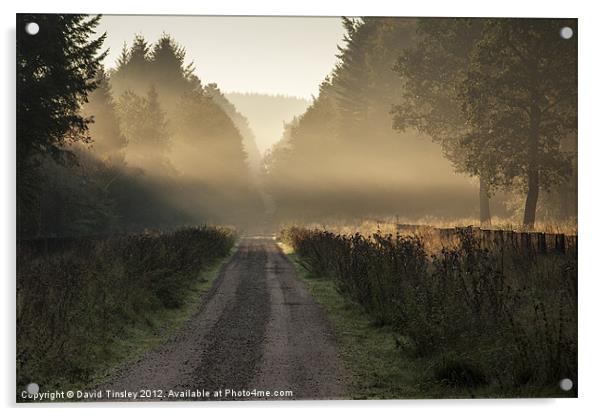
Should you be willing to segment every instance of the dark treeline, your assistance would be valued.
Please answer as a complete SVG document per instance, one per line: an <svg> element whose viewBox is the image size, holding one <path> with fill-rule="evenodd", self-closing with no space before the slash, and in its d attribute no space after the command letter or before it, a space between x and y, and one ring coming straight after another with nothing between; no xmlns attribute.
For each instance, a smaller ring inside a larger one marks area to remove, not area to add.
<svg viewBox="0 0 602 416"><path fill-rule="evenodd" d="M279 219L309 218L313 220L333 215L400 214L408 217L435 216L454 218L480 214L481 222L488 223L492 214L507 216L519 211L524 225L533 226L538 211L539 219L564 219L576 217L576 40L564 40L558 33L563 26L576 27L576 21L564 19L525 19L343 18L346 34L337 65L321 86L320 93L306 112L287 126L283 140L274 146L265 159L265 181L276 202Z"/></svg>
<svg viewBox="0 0 602 416"><path fill-rule="evenodd" d="M96 35L95 30L100 18L77 15L18 15L19 28L34 19L43 29L42 36L18 35L17 83L18 103L18 233L21 238L74 235L104 234L209 222L244 225L264 210L250 171L247 149L256 162L258 158L253 136L244 128L246 121L224 97L215 84L203 85L193 73L193 66L185 64L185 50L166 34L151 46L142 37L136 36L130 48L125 46L115 69L106 72L102 65L104 35Z"/></svg>

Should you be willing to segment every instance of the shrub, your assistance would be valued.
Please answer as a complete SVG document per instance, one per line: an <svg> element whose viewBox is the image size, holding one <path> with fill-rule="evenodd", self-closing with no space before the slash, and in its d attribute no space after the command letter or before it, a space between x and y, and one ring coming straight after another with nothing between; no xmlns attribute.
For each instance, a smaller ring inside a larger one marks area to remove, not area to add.
<svg viewBox="0 0 602 416"><path fill-rule="evenodd" d="M576 316L577 282L576 257L571 254L552 253L542 254L526 253L502 247L491 249L480 248L469 229L458 231L458 245L442 248L428 256L425 250L424 237L374 234L368 237L359 234L339 235L326 231L293 228L285 231L282 236L294 247L302 263L312 274L332 278L343 297L362 307L378 325L391 325L402 335L410 337L415 355L434 359L433 377L451 384L472 387L492 382L508 391L524 385L548 386L555 385L564 377L576 380L577 352Z"/></svg>
<svg viewBox="0 0 602 416"><path fill-rule="evenodd" d="M449 357L445 354L435 365L433 371L436 380L456 387L476 388L487 384L487 379L482 369L475 363L459 357Z"/></svg>
<svg viewBox="0 0 602 416"><path fill-rule="evenodd" d="M110 353L111 344L123 336L123 329L129 326L149 325L149 317L164 310L181 307L189 291L200 277L199 272L228 254L235 241L235 236L231 230L211 227L182 228L176 232L135 235L102 239L82 239L66 242L57 240L56 247L40 249L39 242L20 242L17 259L17 382L19 386L34 381L48 388L63 383L73 384L88 382Z"/></svg>

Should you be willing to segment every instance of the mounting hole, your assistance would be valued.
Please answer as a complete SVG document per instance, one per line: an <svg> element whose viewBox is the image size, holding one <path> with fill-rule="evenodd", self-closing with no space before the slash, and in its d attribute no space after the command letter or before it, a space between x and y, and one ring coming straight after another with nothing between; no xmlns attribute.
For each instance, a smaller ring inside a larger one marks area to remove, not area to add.
<svg viewBox="0 0 602 416"><path fill-rule="evenodd" d="M570 391L573 387L573 383L571 379L567 378L563 379L558 383L562 391Z"/></svg>
<svg viewBox="0 0 602 416"><path fill-rule="evenodd" d="M40 389L38 384L36 383L29 383L26 387L27 392L30 394L34 395L38 393Z"/></svg>
<svg viewBox="0 0 602 416"><path fill-rule="evenodd" d="M567 26L568 27L565 27L561 28L560 32L560 36L564 39L569 39L573 37L573 32L572 28Z"/></svg>
<svg viewBox="0 0 602 416"><path fill-rule="evenodd" d="M38 24L34 22L30 22L26 24L25 29L26 33L30 35L35 35L39 32L40 28Z"/></svg>

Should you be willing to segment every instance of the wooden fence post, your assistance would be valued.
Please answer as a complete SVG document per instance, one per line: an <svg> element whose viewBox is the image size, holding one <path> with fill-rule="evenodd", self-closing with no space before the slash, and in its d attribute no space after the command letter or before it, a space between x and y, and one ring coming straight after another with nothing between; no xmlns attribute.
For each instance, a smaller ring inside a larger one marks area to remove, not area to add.
<svg viewBox="0 0 602 416"><path fill-rule="evenodd" d="M515 251L516 247L514 245L514 238L513 234L514 234L512 230L505 230L503 231L503 235L504 247L505 247L509 249L514 249Z"/></svg>
<svg viewBox="0 0 602 416"><path fill-rule="evenodd" d="M556 251L561 252L559 253L565 254L566 252L565 234L557 234L556 237L555 241L555 245Z"/></svg>
<svg viewBox="0 0 602 416"><path fill-rule="evenodd" d="M570 235L565 237L566 251L576 255L577 253L577 235Z"/></svg>
<svg viewBox="0 0 602 416"><path fill-rule="evenodd" d="M501 230L494 230L494 241L497 248L502 249L503 249L503 231Z"/></svg>
<svg viewBox="0 0 602 416"><path fill-rule="evenodd" d="M537 233L537 252L545 254L547 251L546 238L545 233Z"/></svg>

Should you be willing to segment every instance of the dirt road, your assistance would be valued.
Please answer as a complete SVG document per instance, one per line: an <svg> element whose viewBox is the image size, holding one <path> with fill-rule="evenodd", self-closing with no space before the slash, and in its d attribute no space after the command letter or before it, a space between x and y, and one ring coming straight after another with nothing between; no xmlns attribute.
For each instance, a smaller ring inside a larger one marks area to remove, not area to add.
<svg viewBox="0 0 602 416"><path fill-rule="evenodd" d="M211 291L202 299L198 310L185 325L164 344L146 354L138 361L124 366L113 379L100 388L114 391L116 395L138 393L136 399L167 400L182 398L198 401L198 391L206 391L209 396L204 400L253 399L266 398L263 392L270 392L270 399L281 399L273 393L284 394L286 399L325 399L345 397L345 375L338 357L333 336L326 322L324 313L295 274L294 267L279 249L274 240L268 237L250 237L242 239L234 256L222 269ZM254 389L260 396L249 395ZM220 390L222 395L215 397L215 392Z"/></svg>

